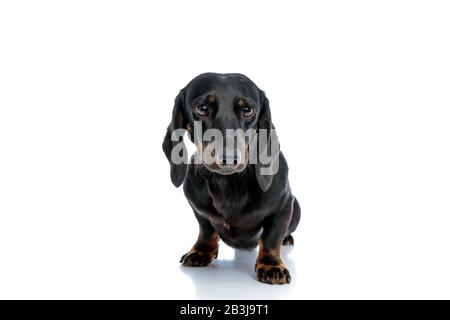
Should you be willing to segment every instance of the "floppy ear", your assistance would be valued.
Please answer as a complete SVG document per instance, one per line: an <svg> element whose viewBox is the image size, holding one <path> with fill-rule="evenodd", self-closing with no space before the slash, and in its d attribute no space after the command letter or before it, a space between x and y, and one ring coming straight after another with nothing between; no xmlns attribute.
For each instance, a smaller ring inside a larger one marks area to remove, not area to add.
<svg viewBox="0 0 450 320"><path fill-rule="evenodd" d="M267 146L262 147L258 140L258 160L256 166L256 175L257 181L260 187L264 192L268 190L272 183L273 178L273 174L262 174L263 170L268 170L272 166L273 162L272 160L276 157L278 157L278 154L271 154L271 149L272 143L278 143L278 141L273 141L276 137L273 124L272 123L270 109L269 105L269 101L264 92L260 91L261 110L259 116L257 125L258 133L259 135L261 129L265 129L267 134ZM260 161L261 154L268 154L271 159L270 163L264 164Z"/></svg>
<svg viewBox="0 0 450 320"><path fill-rule="evenodd" d="M186 118L184 112L184 94L181 90L175 100L175 104L172 113L172 120L167 129L167 131L162 144L163 150L170 164L170 174L172 183L178 188L183 182L186 174L188 153L185 145L183 139L186 126Z"/></svg>

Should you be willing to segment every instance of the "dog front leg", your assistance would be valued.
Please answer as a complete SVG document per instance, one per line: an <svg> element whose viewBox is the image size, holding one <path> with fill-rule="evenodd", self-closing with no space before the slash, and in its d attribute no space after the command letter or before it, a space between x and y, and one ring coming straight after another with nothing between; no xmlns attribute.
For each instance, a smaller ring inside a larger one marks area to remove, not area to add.
<svg viewBox="0 0 450 320"><path fill-rule="evenodd" d="M199 225L199 233L198 238L191 250L182 256L180 262L185 266L197 267L201 267L206 266L210 264L214 258L217 258L218 252L218 246L219 236L208 220L198 214L194 209L194 213L198 221Z"/></svg>
<svg viewBox="0 0 450 320"><path fill-rule="evenodd" d="M263 233L259 242L259 252L255 267L257 280L265 283L274 284L286 284L291 282L291 276L286 266L281 257L281 247L284 236L285 237L292 215L292 204L277 214L274 214L267 218L263 227Z"/></svg>

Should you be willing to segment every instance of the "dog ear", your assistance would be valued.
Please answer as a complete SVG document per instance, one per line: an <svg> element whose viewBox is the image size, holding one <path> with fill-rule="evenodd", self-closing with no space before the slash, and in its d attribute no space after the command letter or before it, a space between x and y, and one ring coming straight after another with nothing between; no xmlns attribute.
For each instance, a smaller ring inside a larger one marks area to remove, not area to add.
<svg viewBox="0 0 450 320"><path fill-rule="evenodd" d="M186 147L183 140L184 134L186 130L187 121L184 112L184 93L182 89L176 98L172 114L172 119L167 129L167 131L163 141L162 147L170 165L170 174L172 183L178 188L183 182L186 175L187 168L188 154Z"/></svg>
<svg viewBox="0 0 450 320"><path fill-rule="evenodd" d="M273 178L273 174L267 174L267 171L270 171L273 165L274 159L278 159L279 149L276 154L272 154L272 144L276 143L277 148L279 146L278 142L272 122L269 104L269 101L264 92L260 91L261 110L259 116L257 124L258 134L258 138L260 139L261 128L263 129L267 135L267 146L261 146L260 141L262 140L258 140L258 160L256 166L256 178L258 183L260 187L264 192L268 190L272 184ZM271 159L269 163L263 164L260 159L262 154L267 154Z"/></svg>

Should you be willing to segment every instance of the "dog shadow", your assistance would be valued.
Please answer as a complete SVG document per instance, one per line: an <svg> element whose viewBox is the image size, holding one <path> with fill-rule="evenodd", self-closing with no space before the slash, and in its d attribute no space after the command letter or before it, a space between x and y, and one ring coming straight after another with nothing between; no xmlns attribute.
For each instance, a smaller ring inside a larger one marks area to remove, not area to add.
<svg viewBox="0 0 450 320"><path fill-rule="evenodd" d="M292 246L282 248L283 259L289 269L292 279L291 283L287 285L273 285L262 283L257 281L254 269L257 255L257 250L248 251L242 250L234 250L234 255L233 259L220 259L220 251L219 258L213 261L212 265L205 267L190 267L180 266L181 272L190 278L195 288L198 299L264 299L285 299L289 296L293 286L296 284L296 274L294 264L288 256L292 250Z"/></svg>

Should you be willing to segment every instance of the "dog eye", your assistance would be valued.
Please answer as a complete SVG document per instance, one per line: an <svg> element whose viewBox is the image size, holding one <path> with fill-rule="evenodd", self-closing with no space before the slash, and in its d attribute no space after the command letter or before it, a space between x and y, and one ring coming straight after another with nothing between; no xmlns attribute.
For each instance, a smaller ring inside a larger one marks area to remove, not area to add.
<svg viewBox="0 0 450 320"><path fill-rule="evenodd" d="M243 109L243 116L245 117L249 117L253 115L254 110L253 108L249 106L245 106Z"/></svg>
<svg viewBox="0 0 450 320"><path fill-rule="evenodd" d="M197 113L201 116L208 116L209 112L208 106L204 105L201 105L196 108Z"/></svg>

